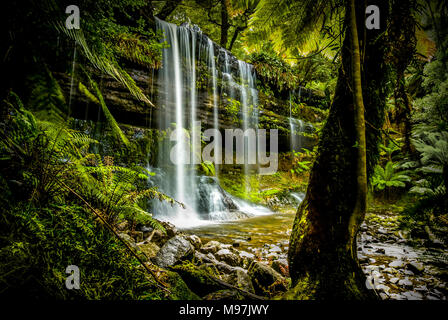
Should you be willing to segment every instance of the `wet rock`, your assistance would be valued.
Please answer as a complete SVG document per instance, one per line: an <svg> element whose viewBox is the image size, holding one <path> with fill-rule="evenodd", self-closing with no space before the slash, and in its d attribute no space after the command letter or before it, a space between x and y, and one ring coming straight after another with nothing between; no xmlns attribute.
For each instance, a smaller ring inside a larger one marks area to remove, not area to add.
<svg viewBox="0 0 448 320"><path fill-rule="evenodd" d="M196 250L200 249L201 245L202 247L202 242L200 238L198 236L194 235L191 235L187 237L188 240L193 246Z"/></svg>
<svg viewBox="0 0 448 320"><path fill-rule="evenodd" d="M239 257L239 256L232 252L228 249L221 249L215 253L215 257L220 261L224 262L231 266L238 266L241 264L241 260Z"/></svg>
<svg viewBox="0 0 448 320"><path fill-rule="evenodd" d="M395 278L391 278L389 281L390 283L395 284L400 280L398 277L393 277Z"/></svg>
<svg viewBox="0 0 448 320"><path fill-rule="evenodd" d="M407 268L417 274L419 274L423 272L425 268L425 266L421 263L413 261L407 264Z"/></svg>
<svg viewBox="0 0 448 320"><path fill-rule="evenodd" d="M214 263L215 266L219 271L224 273L225 274L231 274L233 272L234 268L234 267L228 265L228 264L222 262L216 261L218 262Z"/></svg>
<svg viewBox="0 0 448 320"><path fill-rule="evenodd" d="M155 243L160 247L164 245L169 239L168 235L160 230L154 230L151 234L147 239L147 241L150 241Z"/></svg>
<svg viewBox="0 0 448 320"><path fill-rule="evenodd" d="M217 262L217 261L213 255L211 255L211 257L208 255L206 255L198 251L195 251L193 255L194 260L199 264L206 263L211 263L213 264Z"/></svg>
<svg viewBox="0 0 448 320"><path fill-rule="evenodd" d="M170 238L174 237L177 233L177 229L172 223L163 221L164 222L161 222L162 225L165 229L167 237Z"/></svg>
<svg viewBox="0 0 448 320"><path fill-rule="evenodd" d="M413 285L412 281L411 281L407 278L399 280L398 285L404 287L412 287Z"/></svg>
<svg viewBox="0 0 448 320"><path fill-rule="evenodd" d="M207 253L211 253L213 254L220 250L222 244L220 242L216 241L210 241L205 244L205 245L201 247L200 251L207 254Z"/></svg>
<svg viewBox="0 0 448 320"><path fill-rule="evenodd" d="M285 279L276 271L270 267L258 261L254 261L249 268L248 274L253 284L256 293L260 295L269 295L270 292L278 292L287 290L287 285Z"/></svg>
<svg viewBox="0 0 448 320"><path fill-rule="evenodd" d="M246 270L242 269L243 268L236 267L230 275L229 280L230 284L231 284L243 290L253 293L255 292L252 282Z"/></svg>
<svg viewBox="0 0 448 320"><path fill-rule="evenodd" d="M255 258L255 255L251 253L245 251L241 251L238 253L241 260L241 263L242 267L247 269Z"/></svg>
<svg viewBox="0 0 448 320"><path fill-rule="evenodd" d="M153 260L155 264L161 267L165 268L173 265L182 259L194 253L194 249L190 242L183 236L175 236L166 242L161 248Z"/></svg>
<svg viewBox="0 0 448 320"><path fill-rule="evenodd" d="M398 268L403 268L405 266L405 262L401 260L394 260L393 262L389 263L389 267Z"/></svg>
<svg viewBox="0 0 448 320"><path fill-rule="evenodd" d="M276 253L282 252L281 248L279 246L275 245L271 245L270 250L269 248L269 252Z"/></svg>
<svg viewBox="0 0 448 320"><path fill-rule="evenodd" d="M407 300L421 300L423 299L423 295L421 293L412 291L407 291L409 292L405 292L401 294L407 298Z"/></svg>
<svg viewBox="0 0 448 320"><path fill-rule="evenodd" d="M285 259L280 259L273 261L273 262L271 266L272 268L283 276L285 277L289 277L289 270L288 261Z"/></svg>
<svg viewBox="0 0 448 320"><path fill-rule="evenodd" d="M384 248L379 248L375 250L375 252L381 254L385 254L386 253Z"/></svg>

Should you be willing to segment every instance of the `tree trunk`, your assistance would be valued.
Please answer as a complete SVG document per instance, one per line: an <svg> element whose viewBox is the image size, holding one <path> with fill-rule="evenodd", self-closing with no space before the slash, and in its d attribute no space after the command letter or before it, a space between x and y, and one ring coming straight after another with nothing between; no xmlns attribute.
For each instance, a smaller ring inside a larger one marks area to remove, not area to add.
<svg viewBox="0 0 448 320"><path fill-rule="evenodd" d="M229 4L229 0L221 0L221 32L220 43L221 47L226 48L227 48L228 36L228 31L230 27L229 20L228 8Z"/></svg>
<svg viewBox="0 0 448 320"><path fill-rule="evenodd" d="M243 29L243 28L236 26L238 27L235 27L234 33L231 40L228 50L231 51L235 42L237 39L239 35L239 34Z"/></svg>
<svg viewBox="0 0 448 320"><path fill-rule="evenodd" d="M357 260L356 242L357 230L363 218L367 188L366 179L371 174L379 156L378 144L381 138L381 128L384 120L387 74L388 67L385 62L385 30L389 7L388 0L380 0L374 3L380 7L382 30L369 30L364 33L365 5L364 1L357 1L355 11L351 12L352 0L348 0L345 19L346 33L342 49L342 65L340 69L334 98L326 124L322 131L319 143L318 155L312 170L306 196L298 210L291 235L288 256L290 273L292 281L291 289L285 295L285 299L362 299L375 298L376 294L366 289L365 278ZM352 39L353 29L357 25L357 34L362 35L362 46L366 48L364 58L359 64L359 46L356 54L357 38ZM362 135L365 117L370 126L365 129L365 138L364 143ZM350 21L352 16L356 16L356 21ZM361 81L364 86L360 92ZM362 105L366 106L364 115Z"/></svg>

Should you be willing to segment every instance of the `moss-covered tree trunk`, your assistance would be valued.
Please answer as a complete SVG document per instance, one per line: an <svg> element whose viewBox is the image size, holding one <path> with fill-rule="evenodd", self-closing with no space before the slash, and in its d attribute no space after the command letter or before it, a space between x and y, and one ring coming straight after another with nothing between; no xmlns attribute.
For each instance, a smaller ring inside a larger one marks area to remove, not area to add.
<svg viewBox="0 0 448 320"><path fill-rule="evenodd" d="M355 116L357 109L354 102L354 90L353 49L352 33L350 29L350 0L348 0L345 23L346 29L342 52L342 62L334 98L326 124L322 131L319 143L318 155L312 170L306 196L298 210L291 235L288 256L292 285L291 290L285 295L285 299L362 299L375 298L374 294L366 289L365 278L357 262L356 241L357 232L362 219L362 205L365 190L360 190L358 178L359 158L359 139L358 130L363 130L355 125ZM381 0L374 3L380 7L381 17L381 30L365 30L365 8L368 3L356 0L355 14L360 47L360 67L361 78L355 81L363 84L362 93L358 93L358 98L362 99L365 107L364 115L367 125L365 130L367 151L365 159L367 176L369 176L378 158L378 144L380 140L384 114L388 68L385 62L385 50L384 31L388 14L388 0ZM362 121L359 114L356 119Z"/></svg>

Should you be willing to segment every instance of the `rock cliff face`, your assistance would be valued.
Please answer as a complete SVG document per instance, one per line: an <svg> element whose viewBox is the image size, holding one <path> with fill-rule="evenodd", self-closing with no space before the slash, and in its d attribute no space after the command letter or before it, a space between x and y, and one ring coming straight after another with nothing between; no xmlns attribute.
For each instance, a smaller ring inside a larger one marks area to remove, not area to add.
<svg viewBox="0 0 448 320"><path fill-rule="evenodd" d="M145 70L136 66L125 68L129 74L147 97L154 103L155 107L147 105L134 98L124 86L110 77L102 75L96 79L99 84L107 106L113 115L119 123L140 127L164 130L163 123L157 116L161 113L175 113L174 98L159 102L157 98L167 90L160 78L157 70ZM290 120L289 102L273 96L268 96L259 90L258 99L258 112L259 126L262 128L279 130L279 151L289 151L290 145ZM225 61L230 72L236 74L238 70L238 60L229 52L213 43L213 48L215 55L217 74L217 98L219 109L219 116L218 123L220 130L240 128L240 116L230 109L227 97L223 93L223 75L221 71ZM212 90L208 85L208 67L198 60L197 99L197 120L201 121L202 129L214 127L213 118L213 97ZM71 106L72 115L79 119L102 120L102 113L98 106L93 103L75 86L71 89L71 79L67 74L57 73L56 76L67 95L72 91ZM297 116L302 120L313 123L323 121L323 115L310 108L306 113ZM313 101L320 98L313 94L310 90L302 89L304 100ZM315 139L305 136L302 140L303 147L309 148L315 143ZM315 130L312 125L302 127L305 133L311 133ZM189 117L189 108L184 108L184 119ZM235 90L235 99L241 101L239 90ZM183 90L187 92L191 89L184 86ZM205 37L200 33L200 37ZM199 41L207 41L203 39Z"/></svg>

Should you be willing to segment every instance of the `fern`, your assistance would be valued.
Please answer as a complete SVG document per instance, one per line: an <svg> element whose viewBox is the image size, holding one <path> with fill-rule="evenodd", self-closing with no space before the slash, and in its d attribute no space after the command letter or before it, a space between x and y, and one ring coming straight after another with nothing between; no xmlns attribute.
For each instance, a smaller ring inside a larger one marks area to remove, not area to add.
<svg viewBox="0 0 448 320"><path fill-rule="evenodd" d="M77 43L82 48L84 55L90 62L93 66L112 77L124 85L130 92L134 96L139 100L153 106L153 104L136 84L135 82L126 71L121 68L113 59L113 57L107 57L91 50L83 34L82 30L70 29L64 28L66 27L59 23L55 25L59 31L65 34Z"/></svg>
<svg viewBox="0 0 448 320"><path fill-rule="evenodd" d="M396 171L397 165L390 161L389 160L384 168L378 165L375 167L373 176L372 177L372 185L376 190L380 191L387 190L393 187L399 188L403 188L406 186L406 182L411 182L410 176L406 175L404 171Z"/></svg>

